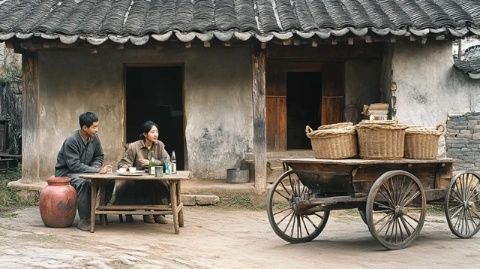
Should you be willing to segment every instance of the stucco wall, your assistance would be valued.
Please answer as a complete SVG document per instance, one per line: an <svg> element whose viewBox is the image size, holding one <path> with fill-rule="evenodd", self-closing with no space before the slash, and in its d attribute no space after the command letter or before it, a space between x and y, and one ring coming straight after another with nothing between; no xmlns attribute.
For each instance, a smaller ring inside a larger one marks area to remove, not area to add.
<svg viewBox="0 0 480 269"><path fill-rule="evenodd" d="M40 51L38 67L39 73L39 112L40 116L39 129L40 165L40 179L44 179L53 174L57 154L65 138L79 128L78 115L86 111L92 111L98 115L100 124L99 133L106 159L106 163L113 163L122 152L124 111L123 106L123 67L120 60L122 55L118 52L104 52L92 54L87 51L73 50L62 50L58 51Z"/></svg>
<svg viewBox="0 0 480 269"><path fill-rule="evenodd" d="M448 114L462 114L468 112L480 110L480 81L471 80L453 67L453 59L451 53L451 42L443 42L433 41L424 45L411 42L402 42L395 44L392 61L392 82L396 87L396 118L405 123L432 126L446 122Z"/></svg>
<svg viewBox="0 0 480 269"><path fill-rule="evenodd" d="M395 118L404 123L415 125L432 126L439 124L445 124L449 114L464 114L468 112L480 111L480 81L471 79L453 67L453 59L451 53L451 43L447 41L439 42L432 41L424 45L411 42L402 42L394 44L392 59L392 95L396 98L395 107L396 114ZM445 151L443 137L440 141L439 155L443 155Z"/></svg>
<svg viewBox="0 0 480 269"><path fill-rule="evenodd" d="M56 155L65 137L78 128L78 115L85 111L97 112L101 122L99 135L103 145L107 163L114 163L119 159L123 151L125 129L123 66L130 64L166 65L177 64L184 64L184 93L185 131L187 167L198 178L225 178L226 169L237 165L243 157L243 152L252 145L252 106L250 54L248 48L171 48L123 50L99 50L94 54L85 50L49 50L39 52L39 62L40 142L38 146L41 150L40 179L44 180L49 175L53 174Z"/></svg>

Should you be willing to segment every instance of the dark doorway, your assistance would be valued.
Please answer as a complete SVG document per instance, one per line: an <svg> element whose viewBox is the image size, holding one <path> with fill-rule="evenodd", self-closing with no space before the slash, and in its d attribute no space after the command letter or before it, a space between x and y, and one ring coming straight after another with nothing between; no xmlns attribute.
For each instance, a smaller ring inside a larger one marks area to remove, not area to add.
<svg viewBox="0 0 480 269"><path fill-rule="evenodd" d="M183 67L179 66L171 67L126 67L126 105L127 143L138 140L139 136L139 130L142 123L147 120L151 120L155 122L159 125L159 139L165 143L167 152L171 155L173 149L176 152L177 164L178 169L184 169L184 135L183 112Z"/></svg>
<svg viewBox="0 0 480 269"><path fill-rule="evenodd" d="M311 149L310 141L305 134L305 126L309 125L314 129L320 126L321 120L322 77L321 72L287 72L287 149Z"/></svg>

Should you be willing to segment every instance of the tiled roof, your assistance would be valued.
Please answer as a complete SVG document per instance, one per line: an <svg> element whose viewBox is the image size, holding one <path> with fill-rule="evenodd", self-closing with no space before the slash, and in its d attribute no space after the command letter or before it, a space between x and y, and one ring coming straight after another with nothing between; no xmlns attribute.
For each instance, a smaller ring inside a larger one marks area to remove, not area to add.
<svg viewBox="0 0 480 269"><path fill-rule="evenodd" d="M466 50L464 55L464 59L460 60L458 59L454 59L454 63L455 67L468 74L471 78L476 79L480 79L480 44L479 46L475 46L470 48Z"/></svg>
<svg viewBox="0 0 480 269"><path fill-rule="evenodd" d="M263 43L275 38L286 39L296 35L302 38L318 37L323 39L346 35L363 36L367 35L424 36L431 34L461 37L473 34L480 34L480 0L474 0L62 0L0 0L0 41L15 37L22 39L38 36L47 39L59 38L64 43L72 43L79 39L84 39L93 44L100 44L109 40L119 43L131 42L138 45L144 44L151 38L158 41L164 41L174 36L181 41L188 42L196 38L206 41L216 38L224 42L233 39L246 40L253 36Z"/></svg>

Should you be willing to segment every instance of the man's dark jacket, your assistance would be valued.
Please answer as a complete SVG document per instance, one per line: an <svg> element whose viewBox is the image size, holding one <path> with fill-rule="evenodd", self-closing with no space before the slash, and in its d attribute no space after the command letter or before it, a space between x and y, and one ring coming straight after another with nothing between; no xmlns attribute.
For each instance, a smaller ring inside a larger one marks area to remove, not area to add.
<svg viewBox="0 0 480 269"><path fill-rule="evenodd" d="M104 156L101 144L98 136L84 140L80 134L80 130L78 130L67 138L64 142L58 154L55 169L55 176L59 177L64 176L73 177L74 174L85 173L94 173L99 171L103 163Z"/></svg>

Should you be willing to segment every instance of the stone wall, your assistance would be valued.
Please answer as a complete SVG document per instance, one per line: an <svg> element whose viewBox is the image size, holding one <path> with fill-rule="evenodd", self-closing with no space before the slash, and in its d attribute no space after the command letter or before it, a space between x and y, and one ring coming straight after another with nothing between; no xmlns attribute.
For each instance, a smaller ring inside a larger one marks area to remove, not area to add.
<svg viewBox="0 0 480 269"><path fill-rule="evenodd" d="M448 157L460 160L460 161L454 164L454 170L465 170L470 169L478 171L480 170L480 112L474 112L472 113L468 113L461 115L449 115L447 122L446 145L447 155Z"/></svg>

